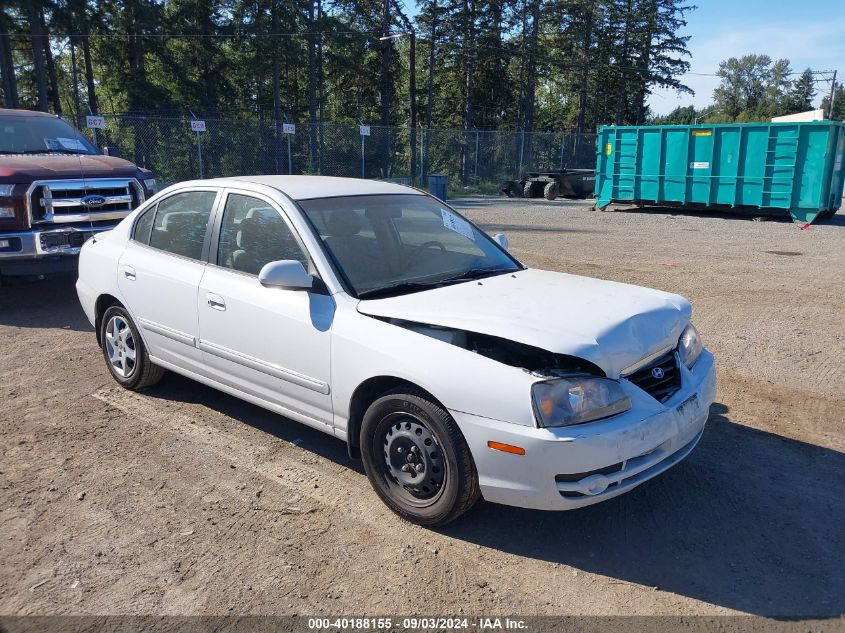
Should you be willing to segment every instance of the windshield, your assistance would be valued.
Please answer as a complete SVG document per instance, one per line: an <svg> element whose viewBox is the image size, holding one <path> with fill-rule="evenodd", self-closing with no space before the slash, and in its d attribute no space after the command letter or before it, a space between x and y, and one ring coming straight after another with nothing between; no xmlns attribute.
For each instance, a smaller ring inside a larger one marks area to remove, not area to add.
<svg viewBox="0 0 845 633"><path fill-rule="evenodd" d="M372 298L405 293L522 269L521 265L489 237L461 216L432 197L415 194L355 196L306 200L299 202L342 273L359 298Z"/></svg>
<svg viewBox="0 0 845 633"><path fill-rule="evenodd" d="M96 148L86 139L67 123L59 118L39 116L1 116L0 121L0 154L47 154L51 153L68 154L98 154Z"/></svg>

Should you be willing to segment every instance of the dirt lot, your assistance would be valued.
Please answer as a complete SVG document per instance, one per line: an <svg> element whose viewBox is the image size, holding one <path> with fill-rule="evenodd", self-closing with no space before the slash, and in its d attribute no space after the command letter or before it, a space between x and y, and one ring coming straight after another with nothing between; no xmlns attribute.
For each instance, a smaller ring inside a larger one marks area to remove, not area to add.
<svg viewBox="0 0 845 633"><path fill-rule="evenodd" d="M701 446L681 465L621 498L569 514L522 511L483 503L446 529L428 530L402 523L378 502L358 464L350 461L341 442L172 374L143 396L122 391L110 379L69 279L15 285L0 289L0 614L241 614L693 614L840 615L845 613L845 329L845 217L803 231L789 222L645 212L599 213L580 203L477 200L456 205L492 232L504 230L514 253L529 265L652 286L686 295L694 302L694 320L718 359L720 390Z"/></svg>

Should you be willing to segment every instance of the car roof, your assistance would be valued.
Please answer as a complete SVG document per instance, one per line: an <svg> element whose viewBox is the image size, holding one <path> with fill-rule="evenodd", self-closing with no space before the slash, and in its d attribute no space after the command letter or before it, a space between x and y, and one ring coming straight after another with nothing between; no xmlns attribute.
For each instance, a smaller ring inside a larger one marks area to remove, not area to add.
<svg viewBox="0 0 845 633"><path fill-rule="evenodd" d="M343 196L389 194L421 194L416 190L407 186L389 182L363 179L321 176L289 175L259 175L255 176L242 176L214 179L215 183L222 184L253 183L272 187L282 192L294 200Z"/></svg>

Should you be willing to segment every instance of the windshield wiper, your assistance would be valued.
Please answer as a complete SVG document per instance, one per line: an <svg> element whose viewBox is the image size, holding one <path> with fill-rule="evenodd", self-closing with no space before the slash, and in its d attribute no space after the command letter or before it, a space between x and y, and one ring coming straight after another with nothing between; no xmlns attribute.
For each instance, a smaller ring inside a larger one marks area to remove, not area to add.
<svg viewBox="0 0 845 633"><path fill-rule="evenodd" d="M508 272L513 272L519 269L501 268L472 268L460 272L452 276L424 281L406 281L383 287L365 291L358 294L359 299L368 299L408 292L413 292L454 283L487 277Z"/></svg>
<svg viewBox="0 0 845 633"><path fill-rule="evenodd" d="M398 294L403 294L407 292L413 292L434 287L441 285L442 281L438 279L433 281L407 281L365 291L358 293L359 299L369 299Z"/></svg>
<svg viewBox="0 0 845 633"><path fill-rule="evenodd" d="M448 282L468 280L478 279L482 278L510 272L515 272L520 269L512 268L501 268L491 267L489 268L471 268L460 272L455 275L441 279L440 282Z"/></svg>

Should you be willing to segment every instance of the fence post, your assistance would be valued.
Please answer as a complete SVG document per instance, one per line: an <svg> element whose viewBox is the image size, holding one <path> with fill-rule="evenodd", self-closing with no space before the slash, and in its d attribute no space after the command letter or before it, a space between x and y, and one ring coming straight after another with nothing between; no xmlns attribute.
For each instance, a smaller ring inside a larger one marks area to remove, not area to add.
<svg viewBox="0 0 845 633"><path fill-rule="evenodd" d="M365 177L365 137L362 133L361 138L361 178L364 179Z"/></svg>
<svg viewBox="0 0 845 633"><path fill-rule="evenodd" d="M479 149L479 133L476 128L475 135L475 157L474 174L474 178L476 186L478 185L478 161L479 155L478 157Z"/></svg>
<svg viewBox="0 0 845 633"><path fill-rule="evenodd" d="M523 156L525 136L525 132L523 129L521 133L518 170L516 176L517 179L521 178L523 162Z"/></svg>
<svg viewBox="0 0 845 633"><path fill-rule="evenodd" d="M204 173L201 146L200 132L198 131L196 132L197 144L197 149L199 168L199 175L200 179L204 179Z"/></svg>
<svg viewBox="0 0 845 633"><path fill-rule="evenodd" d="M563 170L564 158L564 149L565 145L566 133L562 131L561 135L561 139L560 160L560 167L561 172Z"/></svg>
<svg viewBox="0 0 845 633"><path fill-rule="evenodd" d="M291 139L290 141L291 134L286 134L287 140L288 175L292 175L292 166L291 145Z"/></svg>

